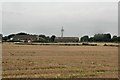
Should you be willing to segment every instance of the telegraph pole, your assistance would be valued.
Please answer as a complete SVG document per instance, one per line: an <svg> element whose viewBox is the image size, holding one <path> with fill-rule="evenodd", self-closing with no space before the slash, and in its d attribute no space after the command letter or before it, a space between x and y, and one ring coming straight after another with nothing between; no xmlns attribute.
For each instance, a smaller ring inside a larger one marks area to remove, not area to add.
<svg viewBox="0 0 120 80"><path fill-rule="evenodd" d="M62 25L61 33L61 37L63 37L63 34L64 30Z"/></svg>

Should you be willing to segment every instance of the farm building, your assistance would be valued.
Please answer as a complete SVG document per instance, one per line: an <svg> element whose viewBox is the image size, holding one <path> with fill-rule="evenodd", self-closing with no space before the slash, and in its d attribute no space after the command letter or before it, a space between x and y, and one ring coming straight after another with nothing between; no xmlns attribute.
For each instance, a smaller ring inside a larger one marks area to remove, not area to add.
<svg viewBox="0 0 120 80"><path fill-rule="evenodd" d="M35 41L39 40L39 39L38 35L16 35L12 37L11 40L14 41L23 41L28 40Z"/></svg>
<svg viewBox="0 0 120 80"><path fill-rule="evenodd" d="M55 42L78 42L79 41L79 37L56 37L55 40Z"/></svg>

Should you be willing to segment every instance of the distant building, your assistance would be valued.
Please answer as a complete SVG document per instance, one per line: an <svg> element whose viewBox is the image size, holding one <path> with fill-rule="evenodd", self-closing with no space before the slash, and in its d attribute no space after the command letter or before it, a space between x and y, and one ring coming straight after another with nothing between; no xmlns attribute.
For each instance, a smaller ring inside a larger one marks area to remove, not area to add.
<svg viewBox="0 0 120 80"><path fill-rule="evenodd" d="M56 37L55 40L55 42L78 42L79 41L79 37Z"/></svg>
<svg viewBox="0 0 120 80"><path fill-rule="evenodd" d="M9 40L14 41L23 41L23 42L27 40L31 41L29 40L34 41L35 41L39 40L39 36L37 35L16 35L10 38L12 39Z"/></svg>

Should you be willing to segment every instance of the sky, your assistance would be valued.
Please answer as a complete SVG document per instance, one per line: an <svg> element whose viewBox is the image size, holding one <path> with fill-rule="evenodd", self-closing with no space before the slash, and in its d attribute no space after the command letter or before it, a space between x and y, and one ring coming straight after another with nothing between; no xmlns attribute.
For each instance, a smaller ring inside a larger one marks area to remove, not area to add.
<svg viewBox="0 0 120 80"><path fill-rule="evenodd" d="M68 37L80 37L86 35L93 36L94 34L101 33L110 33L113 35L118 35L118 3L116 2L6 2L2 4L2 13L2 31L3 35L7 35L13 33L21 32L25 32L33 34L44 34L48 36L54 35L59 36L61 36L61 29L63 25L64 31L64 32L63 36ZM1 16L1 12L0 14Z"/></svg>

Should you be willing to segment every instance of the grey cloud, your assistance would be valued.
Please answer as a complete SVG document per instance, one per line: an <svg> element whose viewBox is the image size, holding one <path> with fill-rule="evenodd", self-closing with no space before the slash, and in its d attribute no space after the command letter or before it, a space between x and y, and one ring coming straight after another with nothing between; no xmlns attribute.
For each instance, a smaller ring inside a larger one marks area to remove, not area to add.
<svg viewBox="0 0 120 80"><path fill-rule="evenodd" d="M117 34L118 27L117 24L117 17L118 11L117 3L111 2L97 3L93 2L88 3L76 2L62 2L64 3L58 2L59 3L51 2L47 2L41 3L43 2L37 3L27 3L23 2L25 3L4 3L2 7L3 11L3 20L2 18L3 24L3 32L5 35L11 33L22 31L25 31L29 33L34 33L39 34L44 33L42 34L50 35L54 34L58 36L60 36L60 30L62 26L64 26L65 32L64 31L64 36L81 36L85 34L92 35L96 33L104 33L109 32L113 34Z"/></svg>

